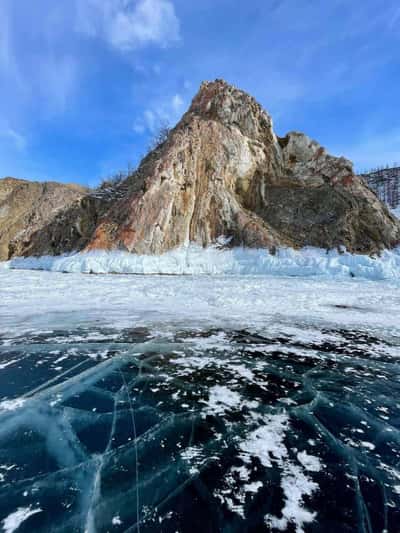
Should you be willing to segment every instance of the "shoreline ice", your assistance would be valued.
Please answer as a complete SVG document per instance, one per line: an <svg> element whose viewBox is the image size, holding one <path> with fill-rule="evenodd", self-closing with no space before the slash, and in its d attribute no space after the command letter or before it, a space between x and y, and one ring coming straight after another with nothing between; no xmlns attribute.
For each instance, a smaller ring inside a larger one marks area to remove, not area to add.
<svg viewBox="0 0 400 533"><path fill-rule="evenodd" d="M222 249L217 246L205 248L192 244L165 253L159 256L139 255L121 251L98 251L74 253L68 255L21 258L15 258L1 264L2 268L14 270L41 270L67 273L165 275L224 275L275 276L348 278L353 277L375 280L400 280L400 247L392 250L385 250L378 256L372 256L352 254L345 251L327 250L309 247L297 250L282 247L274 254L264 249L248 249L242 248Z"/></svg>

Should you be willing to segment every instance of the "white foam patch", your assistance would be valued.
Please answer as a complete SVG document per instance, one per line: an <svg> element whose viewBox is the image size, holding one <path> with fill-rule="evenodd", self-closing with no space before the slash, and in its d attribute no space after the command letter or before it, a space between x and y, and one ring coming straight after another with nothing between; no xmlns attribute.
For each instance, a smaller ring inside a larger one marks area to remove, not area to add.
<svg viewBox="0 0 400 533"><path fill-rule="evenodd" d="M204 453L202 448L198 446L192 446L187 448L181 452L181 458L189 464L189 474L194 475L199 474L201 465L205 462L205 458Z"/></svg>
<svg viewBox="0 0 400 533"><path fill-rule="evenodd" d="M245 441L240 444L240 448L242 452L242 458L248 463L251 456L256 456L265 467L272 467L272 461L282 462L287 455L287 450L283 443L284 437L289 425L289 417L285 414L280 414L276 415L269 415L265 417L265 425L260 426L249 435Z"/></svg>
<svg viewBox="0 0 400 533"><path fill-rule="evenodd" d="M284 503L281 513L281 517L270 515L265 515L265 523L270 528L286 531L291 523L295 526L296 533L304 533L303 526L314 521L317 514L304 507L304 497L309 497L319 489L318 484L310 478L307 472L317 472L321 470L321 465L319 459L304 452L297 453L298 465L290 459L288 450L284 442L285 436L290 427L288 414L282 413L280 414L268 415L264 417L264 424L250 433L245 440L240 443L241 457L246 464L251 464L252 457L258 458L262 465L267 468L278 466L281 470L281 486L284 496Z"/></svg>
<svg viewBox="0 0 400 533"><path fill-rule="evenodd" d="M7 473L17 467L16 463L11 465L0 465L0 482L2 483L6 480L7 474Z"/></svg>
<svg viewBox="0 0 400 533"><path fill-rule="evenodd" d="M208 407L206 411L207 413L217 415L221 415L230 410L239 408L241 404L242 400L241 395L235 391L230 390L227 386L214 385L216 386L211 387L209 391L209 398L207 402L206 401Z"/></svg>
<svg viewBox="0 0 400 533"><path fill-rule="evenodd" d="M23 406L26 400L22 398L16 398L18 399L10 400L5 400L1 402L0 403L0 410L8 411L12 411L17 409Z"/></svg>
<svg viewBox="0 0 400 533"><path fill-rule="evenodd" d="M238 467L234 466L226 474L223 481L223 487L214 491L214 495L222 502L233 512L245 519L245 507L246 499L254 497L263 485L262 482L258 481L249 482L251 471L245 466Z"/></svg>
<svg viewBox="0 0 400 533"><path fill-rule="evenodd" d="M309 455L306 451L302 451L297 454L297 458L306 470L314 472L318 472L320 471L322 467L319 458L315 456Z"/></svg>
<svg viewBox="0 0 400 533"><path fill-rule="evenodd" d="M192 244L168 252L158 256L132 254L120 251L96 251L52 257L48 256L36 258L16 258L9 261L4 266L11 269L21 269L44 270L72 273L97 273L160 274L191 275L195 274L222 275L316 276L343 277L352 276L376 280L387 279L400 279L400 247L391 251L385 250L379 256L356 255L335 250L330 251L309 247L297 250L282 247L274 254L264 249L247 249L243 248L223 249L217 246L205 248Z"/></svg>
<svg viewBox="0 0 400 533"><path fill-rule="evenodd" d="M3 531L6 533L12 533L18 529L22 523L28 519L29 517L41 512L43 510L39 508L35 509L32 509L31 506L26 508L19 508L4 519L2 523L3 525Z"/></svg>
<svg viewBox="0 0 400 533"><path fill-rule="evenodd" d="M285 497L285 504L281 511L282 517L280 518L270 515L265 516L266 525L281 531L287 531L289 524L294 524L296 533L304 533L303 525L314 521L316 517L316 512L312 512L303 507L303 500L305 496L310 496L318 489L318 485L308 477L304 473L298 466L288 463L285 468L285 472L281 480L281 484Z"/></svg>
<svg viewBox="0 0 400 533"><path fill-rule="evenodd" d="M14 360L5 361L7 362L0 363L0 370L4 369L5 368L18 362L20 361L17 359L12 359Z"/></svg>
<svg viewBox="0 0 400 533"><path fill-rule="evenodd" d="M201 336L192 336L182 340L184 343L188 343L192 345L194 351L198 353L203 354L205 350L211 350L221 352L231 351L232 349L228 336L223 332L219 332L205 337Z"/></svg>
<svg viewBox="0 0 400 533"><path fill-rule="evenodd" d="M114 516L112 520L112 525L116 526L121 525L122 525L122 522L119 516L119 515L115 516Z"/></svg>

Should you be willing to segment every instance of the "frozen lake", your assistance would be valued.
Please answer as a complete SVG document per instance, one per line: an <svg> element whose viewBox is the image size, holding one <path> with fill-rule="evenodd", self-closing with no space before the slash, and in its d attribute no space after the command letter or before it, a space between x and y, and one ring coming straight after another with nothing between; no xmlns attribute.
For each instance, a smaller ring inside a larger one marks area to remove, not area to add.
<svg viewBox="0 0 400 533"><path fill-rule="evenodd" d="M399 282L323 278L89 275L5 270L0 270L0 524L5 532L213 532L274 531L303 532L399 532L400 515L400 291Z"/></svg>

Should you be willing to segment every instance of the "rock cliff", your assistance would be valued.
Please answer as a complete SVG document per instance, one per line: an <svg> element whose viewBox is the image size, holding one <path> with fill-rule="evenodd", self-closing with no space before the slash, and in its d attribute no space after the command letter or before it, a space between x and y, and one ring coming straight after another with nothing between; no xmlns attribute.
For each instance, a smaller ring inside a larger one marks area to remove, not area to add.
<svg viewBox="0 0 400 533"><path fill-rule="evenodd" d="M278 138L273 131L271 118L252 97L222 81L202 84L189 110L171 133L166 142L144 160L131 182L128 194L114 205L97 228L87 248L125 249L131 252L157 254L190 241L207 246L223 235L230 238L230 244L257 247L291 246L296 248L308 245L330 248L342 245L354 252L368 253L397 244L400 239L400 228L397 222L361 179L354 175L351 162L343 158L332 157L317 143L301 133L289 133L285 138Z"/></svg>
<svg viewBox="0 0 400 533"><path fill-rule="evenodd" d="M39 233L60 213L86 195L87 191L81 187L74 185L65 185L53 182L47 182L41 183L7 177L0 180L0 260L5 260L14 255L20 255L24 252L34 236Z"/></svg>
<svg viewBox="0 0 400 533"><path fill-rule="evenodd" d="M24 249L18 249L17 253L30 254L58 253L74 249L120 249L142 254L158 254L191 241L207 247L222 236L228 238L230 246L267 247L287 246L298 248L308 245L329 248L344 246L351 252L371 253L397 245L400 241L400 225L362 179L354 174L350 160L329 155L324 148L304 134L293 132L280 139L274 134L271 118L252 97L221 80L203 83L190 108L165 141L145 158L136 172L124 182L122 192L106 200L90 196L71 208L61 213L41 232L37 232Z"/></svg>

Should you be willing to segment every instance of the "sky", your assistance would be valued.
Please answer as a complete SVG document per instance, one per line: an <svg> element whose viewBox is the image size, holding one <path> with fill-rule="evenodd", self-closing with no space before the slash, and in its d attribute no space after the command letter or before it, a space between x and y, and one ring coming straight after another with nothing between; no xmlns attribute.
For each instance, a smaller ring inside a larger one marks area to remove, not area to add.
<svg viewBox="0 0 400 533"><path fill-rule="evenodd" d="M39 180L54 180L95 186L103 179L140 161L159 127L166 123L174 125L188 107L203 80L223 79L252 94L272 116L277 134L283 135L292 130L302 131L317 140L335 155L343 155L353 160L358 172L400 160L400 3L396 0L195 0L0 0L0 175Z"/></svg>

